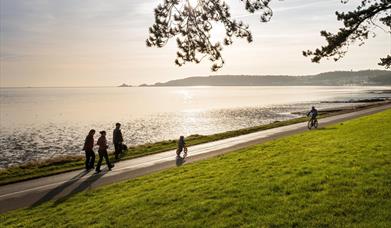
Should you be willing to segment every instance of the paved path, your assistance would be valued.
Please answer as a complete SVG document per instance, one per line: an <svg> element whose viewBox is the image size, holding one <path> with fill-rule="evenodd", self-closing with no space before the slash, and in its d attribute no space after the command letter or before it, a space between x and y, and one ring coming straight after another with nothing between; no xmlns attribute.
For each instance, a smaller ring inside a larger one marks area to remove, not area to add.
<svg viewBox="0 0 391 228"><path fill-rule="evenodd" d="M64 200L73 194L81 191L99 186L133 178L161 170L181 165L184 161L176 159L176 155L174 150L124 161L115 164L113 170L109 172L105 169L99 174L94 174L94 171L86 172L81 170L12 184L0 186L0 213L24 207L33 207L49 200ZM189 147L189 155L186 159L186 163L192 162L208 158L259 143L304 131L308 131L305 122L291 125L262 131L217 141ZM319 121L320 127L371 114L391 108L390 104L386 105L331 117L325 118Z"/></svg>

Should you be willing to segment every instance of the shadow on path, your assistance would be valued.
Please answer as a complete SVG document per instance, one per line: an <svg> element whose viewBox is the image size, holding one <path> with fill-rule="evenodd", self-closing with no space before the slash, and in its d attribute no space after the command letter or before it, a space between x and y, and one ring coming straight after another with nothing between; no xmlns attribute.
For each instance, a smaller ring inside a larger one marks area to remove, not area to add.
<svg viewBox="0 0 391 228"><path fill-rule="evenodd" d="M52 199L59 194L65 190L65 189L73 184L79 180L84 176L88 174L88 173L89 172L84 170L64 183L51 190L47 193L41 198L32 205L31 207L35 207L43 203Z"/></svg>
<svg viewBox="0 0 391 228"><path fill-rule="evenodd" d="M178 156L176 158L176 166L180 166L185 162L185 158Z"/></svg>
<svg viewBox="0 0 391 228"><path fill-rule="evenodd" d="M89 173L89 171L84 171L80 173L64 183L51 190L47 193L30 207L34 207L38 206L43 203L53 199L57 196L61 194L64 194L64 196L55 201L55 205L59 204L65 201L71 197L73 195L79 192L83 191L91 186L92 184L93 183L106 174L107 170L105 168L101 173L92 175L87 178L78 185L75 187L70 187L73 185ZM65 191L68 187L69 188L68 193Z"/></svg>
<svg viewBox="0 0 391 228"><path fill-rule="evenodd" d="M327 131L331 130L335 130L338 128L332 127L327 127L329 128L321 127L323 128L319 128L316 130Z"/></svg>
<svg viewBox="0 0 391 228"><path fill-rule="evenodd" d="M75 194L83 191L91 187L92 183L93 183L103 176L107 173L107 170L105 168L101 173L92 175L83 181L69 193L67 194L63 197L56 200L54 204L55 206L64 202L69 199L69 198Z"/></svg>

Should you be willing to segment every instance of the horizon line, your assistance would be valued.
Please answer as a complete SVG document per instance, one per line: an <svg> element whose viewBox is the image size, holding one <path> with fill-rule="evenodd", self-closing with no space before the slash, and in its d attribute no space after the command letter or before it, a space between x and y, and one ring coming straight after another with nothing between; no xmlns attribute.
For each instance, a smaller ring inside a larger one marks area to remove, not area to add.
<svg viewBox="0 0 391 228"><path fill-rule="evenodd" d="M298 77L302 77L313 76L325 73L340 72L350 72L371 71L390 71L391 73L391 70L385 69L367 69L355 70L351 69L353 70L341 70L327 71L314 74L299 75L277 74L243 74L228 74L208 75L188 76L182 77L184 78L174 79L173 79L169 81L176 80L180 80L192 77L199 77L232 76L279 76ZM137 85L133 85L124 82L117 85L105 85L83 86L1 86L0 84L0 89L13 88L101 88L120 87L125 84L128 87L143 87L143 85L147 85L149 86L154 85L158 83L166 83L164 82L152 82L152 84L145 83L145 82Z"/></svg>

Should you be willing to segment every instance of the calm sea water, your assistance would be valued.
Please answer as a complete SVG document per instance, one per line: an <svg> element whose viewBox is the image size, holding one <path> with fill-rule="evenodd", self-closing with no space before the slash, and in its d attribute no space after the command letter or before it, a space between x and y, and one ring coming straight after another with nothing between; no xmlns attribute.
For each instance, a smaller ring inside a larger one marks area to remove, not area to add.
<svg viewBox="0 0 391 228"><path fill-rule="evenodd" d="M339 101L368 98L380 96L367 91L390 89L386 87L177 87L149 88L142 87L138 88L0 88L0 148L1 154L0 167L5 167L33 160L51 158L59 155L82 154L81 148L86 134L91 128L108 131L108 138L111 139L111 135L115 122L121 122L125 141L129 145L134 145L176 138L181 135L202 134L209 134L248 127L296 117L292 112L308 110L312 105L322 108L326 108L349 105L338 103L319 103L323 101Z"/></svg>

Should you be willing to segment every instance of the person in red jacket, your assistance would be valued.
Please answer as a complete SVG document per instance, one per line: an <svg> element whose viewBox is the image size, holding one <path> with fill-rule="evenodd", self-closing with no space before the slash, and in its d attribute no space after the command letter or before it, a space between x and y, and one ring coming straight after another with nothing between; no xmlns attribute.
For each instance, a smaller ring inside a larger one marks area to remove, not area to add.
<svg viewBox="0 0 391 228"><path fill-rule="evenodd" d="M95 130L93 129L91 129L86 137L83 149L85 152L86 159L85 164L86 171L94 168L95 156L95 154L93 150L94 142L94 138Z"/></svg>
<svg viewBox="0 0 391 228"><path fill-rule="evenodd" d="M109 171L115 166L111 164L110 163L107 151L108 146L106 136L106 131L101 131L100 133L101 135L98 140L97 143L98 146L99 144L98 155L99 153L99 158L96 169L96 173L97 173L101 172L100 168L103 158L107 161L106 162Z"/></svg>

